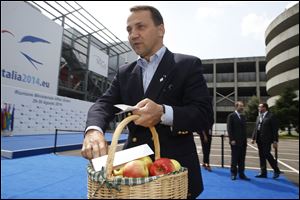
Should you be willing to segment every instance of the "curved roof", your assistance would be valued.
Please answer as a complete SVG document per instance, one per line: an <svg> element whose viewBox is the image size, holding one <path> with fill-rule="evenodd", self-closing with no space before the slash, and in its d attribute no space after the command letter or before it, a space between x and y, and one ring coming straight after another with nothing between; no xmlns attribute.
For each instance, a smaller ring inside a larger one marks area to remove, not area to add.
<svg viewBox="0 0 300 200"><path fill-rule="evenodd" d="M93 36L92 42L96 44L99 48L106 52L109 56L113 56L126 53L131 51L131 48L127 44L122 41L95 18L86 10L79 4L75 1L29 1L29 3L38 9L46 16L63 26L66 31L73 29L80 33L80 38L86 37ZM95 39L100 41L95 41Z"/></svg>

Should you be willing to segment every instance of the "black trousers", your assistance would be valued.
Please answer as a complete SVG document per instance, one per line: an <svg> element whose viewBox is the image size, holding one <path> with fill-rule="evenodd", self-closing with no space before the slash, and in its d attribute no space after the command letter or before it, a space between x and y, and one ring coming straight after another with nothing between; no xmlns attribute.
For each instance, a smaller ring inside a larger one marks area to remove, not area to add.
<svg viewBox="0 0 300 200"><path fill-rule="evenodd" d="M245 162L246 152L247 144L242 144L244 145L231 145L231 174L235 176L236 176L238 171L239 175L243 175L244 174L245 166Z"/></svg>
<svg viewBox="0 0 300 200"><path fill-rule="evenodd" d="M260 163L261 173L263 174L267 174L267 166L266 161L267 159L269 163L275 172L279 172L280 171L277 164L277 161L276 161L271 153L271 143L265 143L261 142L258 140L257 142L259 154Z"/></svg>
<svg viewBox="0 0 300 200"><path fill-rule="evenodd" d="M209 165L209 158L211 146L212 139L212 135L208 134L207 135L207 142L204 141L204 136L203 134L199 134L200 136L201 143L202 147L203 157L203 163L208 163Z"/></svg>

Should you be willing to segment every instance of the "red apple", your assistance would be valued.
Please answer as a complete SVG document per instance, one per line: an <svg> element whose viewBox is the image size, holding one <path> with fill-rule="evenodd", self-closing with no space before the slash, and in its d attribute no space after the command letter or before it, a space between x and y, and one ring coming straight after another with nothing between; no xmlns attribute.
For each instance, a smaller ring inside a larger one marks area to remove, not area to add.
<svg viewBox="0 0 300 200"><path fill-rule="evenodd" d="M149 174L147 166L143 161L139 160L134 160L125 164L124 168L123 169L123 176L126 177L138 178L141 177L147 177Z"/></svg>
<svg viewBox="0 0 300 200"><path fill-rule="evenodd" d="M169 173L174 171L175 169L175 167L172 162L171 159L165 158L161 158L156 160L155 160L153 164L151 165L150 170L150 174L151 176L155 176Z"/></svg>
<svg viewBox="0 0 300 200"><path fill-rule="evenodd" d="M139 160L143 161L147 167L150 172L150 166L151 166L153 162L151 158L149 157L151 156L146 156L139 159Z"/></svg>

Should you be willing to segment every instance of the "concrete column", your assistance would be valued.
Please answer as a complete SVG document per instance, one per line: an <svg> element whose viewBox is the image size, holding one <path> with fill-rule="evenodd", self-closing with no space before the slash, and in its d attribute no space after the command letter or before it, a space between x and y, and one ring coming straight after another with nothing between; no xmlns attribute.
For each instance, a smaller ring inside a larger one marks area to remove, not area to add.
<svg viewBox="0 0 300 200"><path fill-rule="evenodd" d="M89 70L86 70L85 73L84 84L83 88L84 86L84 100L87 101L88 101L88 82L89 72L90 74Z"/></svg>
<svg viewBox="0 0 300 200"><path fill-rule="evenodd" d="M260 74L259 67L259 61L257 57L255 62L256 74L256 95L258 98L259 100L260 98L260 77L259 79Z"/></svg>
<svg viewBox="0 0 300 200"><path fill-rule="evenodd" d="M216 99L217 95L216 94L216 86L217 88L216 79L216 62L214 59L213 64L213 102L214 118L214 122L216 122L217 116L216 117L217 110Z"/></svg>
<svg viewBox="0 0 300 200"><path fill-rule="evenodd" d="M237 69L237 61L238 60L234 59L234 101L236 102L238 99L238 87L237 72L238 74Z"/></svg>

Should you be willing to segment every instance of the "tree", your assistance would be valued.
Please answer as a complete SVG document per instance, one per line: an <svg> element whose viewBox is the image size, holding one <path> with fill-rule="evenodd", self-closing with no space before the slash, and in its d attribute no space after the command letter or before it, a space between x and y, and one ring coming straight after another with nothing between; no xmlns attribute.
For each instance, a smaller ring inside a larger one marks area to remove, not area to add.
<svg viewBox="0 0 300 200"><path fill-rule="evenodd" d="M286 87L280 96L280 98L276 101L275 106L272 107L271 110L276 116L278 118L279 124L279 128L282 129L288 128L288 135L291 135L291 130L292 126L295 127L297 132L299 133L299 101L294 99L298 96L294 93L294 89L290 87Z"/></svg>
<svg viewBox="0 0 300 200"><path fill-rule="evenodd" d="M258 110L259 100L257 96L252 96L250 100L248 101L246 106L245 109L245 113L247 120L247 121L251 122L255 122L258 115Z"/></svg>

